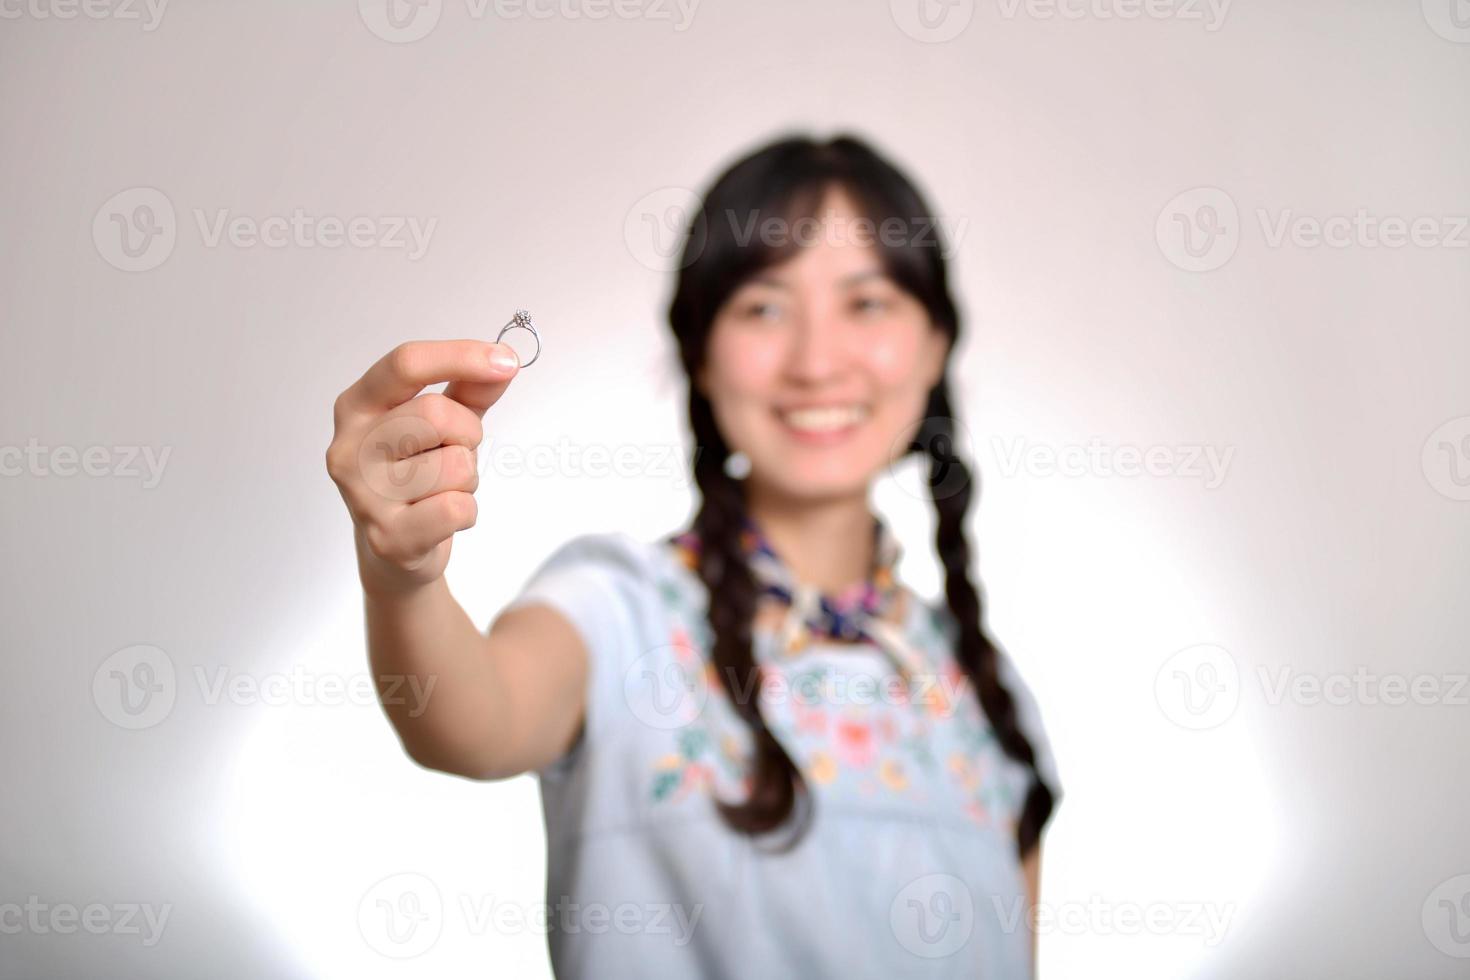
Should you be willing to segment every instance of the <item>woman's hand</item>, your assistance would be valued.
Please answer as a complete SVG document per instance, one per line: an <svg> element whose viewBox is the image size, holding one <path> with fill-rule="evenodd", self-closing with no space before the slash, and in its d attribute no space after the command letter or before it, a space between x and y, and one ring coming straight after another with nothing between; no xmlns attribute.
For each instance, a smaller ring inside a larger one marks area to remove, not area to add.
<svg viewBox="0 0 1470 980"><path fill-rule="evenodd" d="M334 435L326 454L327 470L338 487L354 523L362 584L369 593L405 593L440 579L447 565L454 532L472 527L477 519L478 447L483 437L482 416L502 395L520 367L516 354L508 345L472 340L454 341L412 341L394 348L335 400ZM425 386L449 381L445 392L419 394Z"/></svg>

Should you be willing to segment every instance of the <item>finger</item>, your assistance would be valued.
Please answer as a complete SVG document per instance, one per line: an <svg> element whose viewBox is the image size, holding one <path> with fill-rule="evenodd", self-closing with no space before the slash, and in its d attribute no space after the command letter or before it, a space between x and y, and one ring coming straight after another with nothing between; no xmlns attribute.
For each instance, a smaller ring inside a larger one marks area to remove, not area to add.
<svg viewBox="0 0 1470 980"><path fill-rule="evenodd" d="M504 379L486 383L468 380L457 380L448 384L444 394L470 409L479 416L483 416L488 409L497 402L519 370L519 358L513 348L503 343L495 343L492 347L505 351L504 355L497 353L496 357L508 357L517 365Z"/></svg>
<svg viewBox="0 0 1470 980"><path fill-rule="evenodd" d="M427 386L441 382L465 381L483 385L492 385L507 380L515 374L518 364L512 351L504 345L476 340L452 341L412 341L399 345L378 361L342 395L343 405L350 411L376 414L406 402Z"/></svg>
<svg viewBox="0 0 1470 980"><path fill-rule="evenodd" d="M430 496L397 511L390 519L395 548L403 559L413 560L426 555L442 542L456 532L473 526L477 518L478 508L474 496L464 491L449 491Z"/></svg>
<svg viewBox="0 0 1470 980"><path fill-rule="evenodd" d="M441 446L455 445L474 450L483 439L483 425L478 414L445 394L430 392L413 398L384 415L363 437L364 443L369 444L375 456L392 460L405 459Z"/></svg>
<svg viewBox="0 0 1470 980"><path fill-rule="evenodd" d="M478 488L477 456L474 451L457 444L438 448L407 459L397 460L387 465L399 471L394 483L408 489L407 502L413 503L446 491L460 491L472 493Z"/></svg>

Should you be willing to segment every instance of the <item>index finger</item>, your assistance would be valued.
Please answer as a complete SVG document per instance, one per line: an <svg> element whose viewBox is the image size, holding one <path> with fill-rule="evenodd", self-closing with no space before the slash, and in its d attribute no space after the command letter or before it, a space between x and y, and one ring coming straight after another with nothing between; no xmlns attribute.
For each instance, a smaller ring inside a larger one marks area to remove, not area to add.
<svg viewBox="0 0 1470 980"><path fill-rule="evenodd" d="M407 402L427 386L442 382L465 382L475 385L501 385L515 375L518 364L514 352L504 345L478 340L456 340L452 341L412 341L400 344L377 362L343 393L344 404L351 409L375 414Z"/></svg>

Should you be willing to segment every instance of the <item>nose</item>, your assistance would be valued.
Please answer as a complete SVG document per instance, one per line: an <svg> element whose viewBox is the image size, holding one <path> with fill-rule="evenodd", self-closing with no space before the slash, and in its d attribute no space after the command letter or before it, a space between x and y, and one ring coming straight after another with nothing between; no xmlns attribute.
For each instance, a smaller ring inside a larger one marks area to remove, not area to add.
<svg viewBox="0 0 1470 980"><path fill-rule="evenodd" d="M845 366L847 355L841 323L833 311L816 304L805 304L796 309L785 371L791 379L807 384L816 384L840 375Z"/></svg>

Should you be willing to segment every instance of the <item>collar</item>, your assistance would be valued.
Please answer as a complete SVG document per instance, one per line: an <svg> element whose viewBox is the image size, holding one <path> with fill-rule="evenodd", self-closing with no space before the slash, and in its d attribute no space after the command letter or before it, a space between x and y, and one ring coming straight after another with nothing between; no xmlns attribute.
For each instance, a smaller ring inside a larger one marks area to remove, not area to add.
<svg viewBox="0 0 1470 980"><path fill-rule="evenodd" d="M774 606L777 658L788 659L803 653L817 637L844 643L870 642L887 654L906 679L925 671L926 660L905 638L903 619L908 599L896 576L896 566L902 554L902 546L880 518L873 517L873 561L866 579L831 595L798 580L767 539L758 524L748 516L742 522L741 545L746 561L768 607ZM696 569L700 539L692 528L670 539L687 568Z"/></svg>

